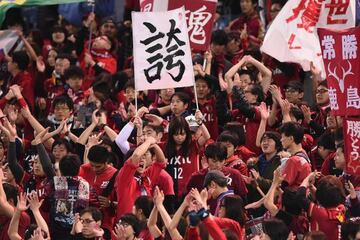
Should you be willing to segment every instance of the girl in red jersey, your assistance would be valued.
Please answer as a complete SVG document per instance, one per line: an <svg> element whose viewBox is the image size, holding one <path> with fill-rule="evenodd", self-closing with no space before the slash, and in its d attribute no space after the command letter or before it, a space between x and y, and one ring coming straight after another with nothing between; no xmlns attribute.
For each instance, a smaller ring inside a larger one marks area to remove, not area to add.
<svg viewBox="0 0 360 240"><path fill-rule="evenodd" d="M206 142L211 137L206 127L202 122L202 115L200 111L197 111L195 117L199 127L198 131L201 131L202 135L196 140L192 136L189 125L184 117L173 117L169 125L168 140L165 149L165 155L168 160L167 170L174 180L174 188L175 194L178 198L181 197L188 181L189 181L191 174L199 170L199 150Z"/></svg>

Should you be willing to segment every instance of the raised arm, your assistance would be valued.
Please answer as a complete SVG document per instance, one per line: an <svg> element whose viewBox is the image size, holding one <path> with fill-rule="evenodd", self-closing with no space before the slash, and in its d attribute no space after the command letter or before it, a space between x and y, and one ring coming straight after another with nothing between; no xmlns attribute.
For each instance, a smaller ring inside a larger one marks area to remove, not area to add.
<svg viewBox="0 0 360 240"><path fill-rule="evenodd" d="M39 210L44 200L43 198L40 202L38 196L39 195L35 192L32 192L32 193L28 195L27 199L29 203L30 208L34 216L36 223L41 229L47 233L47 236L50 236L49 229L47 224L45 220L42 216Z"/></svg>
<svg viewBox="0 0 360 240"><path fill-rule="evenodd" d="M197 110L195 114L195 118L197 122L199 125L199 130L202 133L198 140L198 143L200 147L204 145L211 137L209 132L207 128L203 122L203 115L200 110Z"/></svg>
<svg viewBox="0 0 360 240"><path fill-rule="evenodd" d="M7 160L8 166L11 171L15 177L16 183L20 184L22 180L24 175L24 171L22 167L18 162L17 160L16 149L16 138L17 136L16 131L16 127L10 123L7 119L8 118L4 118L4 122L5 126L0 122L0 127L3 132L7 135L9 139L9 143L7 156Z"/></svg>
<svg viewBox="0 0 360 240"><path fill-rule="evenodd" d="M8 218L12 218L14 213L14 207L9 204L3 187L4 181L4 176L2 168L0 168L0 211L1 215L2 215Z"/></svg>
<svg viewBox="0 0 360 240"><path fill-rule="evenodd" d="M260 73L262 78L260 82L261 85L264 93L267 93L269 89L269 87L271 83L272 78L272 74L271 70L266 67L263 63L255 59L251 56L250 55L244 57L246 62L249 63L250 63L258 69Z"/></svg>
<svg viewBox="0 0 360 240"><path fill-rule="evenodd" d="M8 234L10 239L13 240L18 240L22 239L18 232L19 223L22 212L27 210L26 199L26 193L20 193L17 200L18 201L8 229Z"/></svg>
<svg viewBox="0 0 360 240"><path fill-rule="evenodd" d="M162 233L158 227L157 225L158 213L157 206L156 208L155 204L150 214L149 218L147 222L147 226L151 234L155 239L161 237Z"/></svg>
<svg viewBox="0 0 360 240"><path fill-rule="evenodd" d="M259 147L261 146L261 139L266 130L267 120L269 117L269 110L264 102L263 101L260 105L259 110L261 115L261 119L259 127L257 133L256 142L256 146Z"/></svg>
<svg viewBox="0 0 360 240"><path fill-rule="evenodd" d="M86 145L86 143L89 137L98 124L99 122L99 116L97 116L98 111L94 111L92 115L92 122L84 131L80 136L78 139L77 143L81 144L82 145Z"/></svg>
<svg viewBox="0 0 360 240"><path fill-rule="evenodd" d="M282 180L282 178L280 168L279 168L275 170L274 173L273 181L270 188L268 192L264 198L264 205L274 218L275 215L276 216L279 211L278 207L274 204L275 197L275 193L280 184Z"/></svg>
<svg viewBox="0 0 360 240"><path fill-rule="evenodd" d="M43 136L47 133L48 129L48 128L44 130L36 136L32 143L35 145L38 153L40 162L45 173L48 179L52 179L55 175L55 171L54 170L49 156L43 144L42 145L42 140Z"/></svg>
<svg viewBox="0 0 360 240"><path fill-rule="evenodd" d="M231 81L233 81L233 78L237 72L245 63L245 61L243 57L239 62L231 67L225 74L225 81L229 83Z"/></svg>
<svg viewBox="0 0 360 240"><path fill-rule="evenodd" d="M133 153L131 158L133 163L133 164L137 165L140 159L152 145L156 144L156 140L154 138L150 137L148 137L143 144L142 144L135 149Z"/></svg>

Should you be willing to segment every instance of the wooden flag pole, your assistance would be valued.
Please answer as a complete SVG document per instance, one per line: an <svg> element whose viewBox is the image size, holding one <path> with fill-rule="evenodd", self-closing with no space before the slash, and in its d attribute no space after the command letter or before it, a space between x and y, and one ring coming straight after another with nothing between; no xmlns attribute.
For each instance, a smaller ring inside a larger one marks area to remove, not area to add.
<svg viewBox="0 0 360 240"><path fill-rule="evenodd" d="M137 91L135 88L135 103L136 115L137 117L138 107L138 102L137 95Z"/></svg>
<svg viewBox="0 0 360 240"><path fill-rule="evenodd" d="M198 100L196 87L195 78L194 79L194 84L193 85L194 89L194 93L196 105L196 109L199 110L199 107Z"/></svg>

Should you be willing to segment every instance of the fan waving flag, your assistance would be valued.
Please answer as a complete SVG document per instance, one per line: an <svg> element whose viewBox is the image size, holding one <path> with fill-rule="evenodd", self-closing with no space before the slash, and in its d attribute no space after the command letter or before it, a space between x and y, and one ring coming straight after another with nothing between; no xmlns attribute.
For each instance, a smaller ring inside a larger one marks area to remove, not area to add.
<svg viewBox="0 0 360 240"><path fill-rule="evenodd" d="M317 33L317 28L335 29L343 29L350 28L355 26L355 0L320 0L316 1L312 0L292 0L287 2L270 27L265 36L264 42L261 48L262 51L282 62L292 62L300 64L305 71L310 71L310 61L314 62L315 66L322 70L323 77L325 73L323 66L319 41Z"/></svg>
<svg viewBox="0 0 360 240"><path fill-rule="evenodd" d="M136 90L141 90L160 89L193 86L194 80L194 76L188 35L184 8L178 9L166 12L132 12L133 28L133 39L135 86Z"/></svg>
<svg viewBox="0 0 360 240"><path fill-rule="evenodd" d="M69 3L82 2L87 1L85 0L0 0L0 25L1 25L5 17L6 11L11 8L13 7L32 6L48 5L65 4Z"/></svg>

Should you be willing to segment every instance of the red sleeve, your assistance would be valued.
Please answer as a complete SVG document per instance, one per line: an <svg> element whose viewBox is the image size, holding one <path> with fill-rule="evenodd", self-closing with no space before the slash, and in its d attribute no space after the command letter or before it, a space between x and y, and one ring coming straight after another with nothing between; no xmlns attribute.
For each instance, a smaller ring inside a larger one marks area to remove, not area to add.
<svg viewBox="0 0 360 240"><path fill-rule="evenodd" d="M221 240L225 240L227 239L225 235L222 231L218 224L215 222L211 216L208 217L203 220L203 221L210 235L213 239Z"/></svg>
<svg viewBox="0 0 360 240"><path fill-rule="evenodd" d="M233 231L238 237L238 239L243 239L244 234L243 233L244 229L241 228L239 223L231 219L227 218L225 218L213 217L214 222L222 229L229 229Z"/></svg>
<svg viewBox="0 0 360 240"><path fill-rule="evenodd" d="M289 185L289 186L293 185L297 177L298 170L295 161L297 160L293 158L295 157L290 157L287 161L284 168L282 173L283 175L286 174L284 181L286 181Z"/></svg>
<svg viewBox="0 0 360 240"><path fill-rule="evenodd" d="M117 177L118 187L120 191L123 191L123 186L130 186L131 183L133 179L135 173L138 166L132 163L132 161L130 157L124 164L124 165L119 172Z"/></svg>
<svg viewBox="0 0 360 240"><path fill-rule="evenodd" d="M160 163L156 161L156 162L153 163L151 167L147 170L145 174L150 178L151 182L152 183L156 183L160 174L161 170L165 168L165 164L164 163Z"/></svg>
<svg viewBox="0 0 360 240"><path fill-rule="evenodd" d="M188 227L186 233L186 235L184 239L195 240L201 240L201 238L199 234L198 229L194 227Z"/></svg>
<svg viewBox="0 0 360 240"><path fill-rule="evenodd" d="M236 173L238 174L234 174L233 182L234 181L235 181L234 184L235 190L234 188L235 193L241 196L241 197L245 197L246 196L248 191L247 190L245 182L243 178L239 172Z"/></svg>
<svg viewBox="0 0 360 240"><path fill-rule="evenodd" d="M321 167L321 173L325 176L330 175L330 164L331 158L326 158L323 163Z"/></svg>

